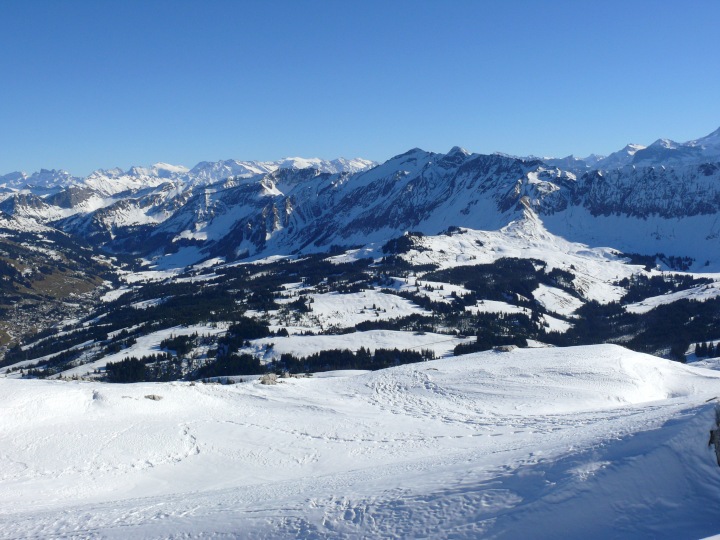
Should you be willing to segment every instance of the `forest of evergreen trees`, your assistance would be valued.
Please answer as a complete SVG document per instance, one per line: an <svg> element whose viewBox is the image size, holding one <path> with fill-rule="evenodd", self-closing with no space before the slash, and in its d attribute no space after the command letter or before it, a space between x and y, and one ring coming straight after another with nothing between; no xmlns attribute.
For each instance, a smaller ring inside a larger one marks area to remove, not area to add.
<svg viewBox="0 0 720 540"><path fill-rule="evenodd" d="M238 265L214 269L218 277L206 282L149 282L104 305L73 326L48 329L35 335L29 347L18 344L7 352L2 365L41 359L29 375L49 377L81 362L89 362L130 348L141 335L182 325L230 323L227 333L218 338L205 339L202 359L195 352L202 340L198 335L172 335L161 342L158 354L108 364L105 373L109 381L120 382L201 378L264 373L267 369L297 373L335 369L374 369L429 359L429 352L391 350L361 351L333 350L302 357L284 355L267 368L259 359L241 350L253 340L271 336L288 336L287 329L270 328L268 313L281 309L297 317L313 315L311 294L280 300L287 283L302 283L316 294L328 292L356 292L373 289L404 297L427 312L391 319L371 319L347 328L334 328L331 332L342 333L380 329L430 332L475 336L475 342L456 347L455 354L487 350L499 345L525 345L530 338L559 346L614 342L639 351L681 359L694 342L697 357L717 356L717 346L709 343L720 338L720 298L701 302L683 300L660 306L645 314L628 313L623 306L643 299L707 284L710 280L683 275L637 275L616 283L628 290L620 301L606 304L586 300L573 317L551 314L572 326L566 333L553 332L542 325L542 316L548 312L532 295L540 284L558 288L577 298L572 271L547 268L547 264L539 260L504 258L492 264L468 265L433 271L418 278L415 274L420 271L395 255L415 248L420 235L410 234L386 245L386 257L375 262L368 258L342 264L328 260L326 254L311 255L297 261L278 261L261 267ZM523 307L527 312L518 314L476 313L469 309L484 300L497 300ZM431 281L459 285L468 290L441 302L432 292ZM398 278L417 285L398 292ZM143 302L150 304L142 310L131 305Z"/></svg>

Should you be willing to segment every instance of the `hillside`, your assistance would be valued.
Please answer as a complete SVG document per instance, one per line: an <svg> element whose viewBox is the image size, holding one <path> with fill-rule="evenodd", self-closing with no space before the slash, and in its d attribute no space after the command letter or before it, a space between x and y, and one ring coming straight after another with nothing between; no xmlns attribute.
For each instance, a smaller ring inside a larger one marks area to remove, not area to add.
<svg viewBox="0 0 720 540"><path fill-rule="evenodd" d="M285 379L276 386L262 386L253 377L231 386L179 383L117 385L0 379L4 412L0 420L3 437L0 495L13 503L0 512L0 538L43 536L155 537L171 531L189 538L239 533L248 538L308 537L323 538L385 537L498 538L534 537L697 538L717 532L715 507L720 501L720 477L713 451L707 447L707 433L714 420L713 404L705 402L718 395L720 375L611 346L482 353L373 372L339 372L325 378Z"/></svg>

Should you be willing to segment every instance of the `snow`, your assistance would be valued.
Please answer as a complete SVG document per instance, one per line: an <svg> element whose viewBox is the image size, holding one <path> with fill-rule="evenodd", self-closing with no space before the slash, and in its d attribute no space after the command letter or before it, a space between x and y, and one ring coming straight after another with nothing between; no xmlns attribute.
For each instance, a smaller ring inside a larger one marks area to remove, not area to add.
<svg viewBox="0 0 720 540"><path fill-rule="evenodd" d="M476 338L461 338L449 335L432 333L419 333L384 330L374 330L338 335L325 335L311 336L295 335L287 337L272 337L253 340L250 347L245 352L264 356L265 360L276 359L286 352L298 357L307 356L324 350L345 349L356 351L363 347L373 352L378 348L391 349L411 349L419 351L423 349L429 349L434 351L437 357L451 356L455 346L461 343L473 342ZM266 348L272 343L271 349Z"/></svg>
<svg viewBox="0 0 720 540"><path fill-rule="evenodd" d="M157 171L166 171L169 173L177 174L184 173L188 172L190 170L186 167L181 165L176 165L170 164L163 162L158 162L151 167Z"/></svg>
<svg viewBox="0 0 720 540"><path fill-rule="evenodd" d="M223 264L225 261L225 259L221 257L215 257L194 265L192 268L196 270L200 270L204 269Z"/></svg>
<svg viewBox="0 0 720 540"><path fill-rule="evenodd" d="M300 169L313 168L323 172L333 173L333 174L345 171L354 172L358 172L376 165L376 163L362 158L357 158L348 160L341 158L331 161L327 161L317 158L288 157L273 163L275 167L282 169Z"/></svg>
<svg viewBox="0 0 720 540"><path fill-rule="evenodd" d="M302 321L297 325L323 330L333 327L344 328L353 327L362 322L370 320L387 320L417 314L429 316L433 314L424 310L412 302L396 295L384 293L373 290L367 290L362 292L346 294L332 293L308 293L310 313L302 315ZM286 303L292 300L286 298Z"/></svg>
<svg viewBox="0 0 720 540"><path fill-rule="evenodd" d="M481 300L474 306L469 306L465 309L473 314L486 313L520 314L531 315L531 310L501 301L485 300Z"/></svg>
<svg viewBox="0 0 720 540"><path fill-rule="evenodd" d="M162 281L171 278L180 274L182 269L178 268L179 269L167 270L151 270L136 272L121 273L120 277L124 281L129 284L153 282L156 281Z"/></svg>
<svg viewBox="0 0 720 540"><path fill-rule="evenodd" d="M579 299L560 289L541 284L533 293L534 298L546 309L551 312L566 316L572 316L576 310L585 304Z"/></svg>
<svg viewBox="0 0 720 540"><path fill-rule="evenodd" d="M143 309L141 310L147 309L151 307L155 307L163 303L172 297L165 297L163 298L158 298L152 299L131 303L130 306L135 309Z"/></svg>
<svg viewBox="0 0 720 540"><path fill-rule="evenodd" d="M705 403L719 394L720 374L630 352L616 345L559 349L534 349L481 353L368 373L346 372L330 377L285 380L276 386L263 386L254 381L229 386L180 383L117 384L1 379L0 498L13 503L0 507L0 537L197 538L216 537L279 538L649 538L703 538L718 533L717 506L720 501L720 475L713 450L707 448L707 431L714 419L714 403Z"/></svg>
<svg viewBox="0 0 720 540"><path fill-rule="evenodd" d="M406 279L394 277L392 285L388 286L383 284L383 288L389 288L401 292L409 292L426 297L435 302L450 303L454 302L453 293L457 296L462 296L471 292L471 291L461 286L445 283L425 280L415 277L410 277Z"/></svg>
<svg viewBox="0 0 720 540"><path fill-rule="evenodd" d="M220 277L220 275L216 274L204 274L202 275L197 275L186 277L176 278L172 281L175 283L196 283L212 281Z"/></svg>
<svg viewBox="0 0 720 540"><path fill-rule="evenodd" d="M571 327L572 329L572 324L568 322L546 314L541 317L541 318L548 330L555 332L563 333L567 332Z"/></svg>
<svg viewBox="0 0 720 540"><path fill-rule="evenodd" d="M575 206L563 211L543 216L543 222L549 231L570 241L579 241L596 246L609 246L627 253L641 253L652 254L660 252L670 255L691 257L695 259L694 270L705 271L717 271L720 266L718 255L718 239L720 235L720 223L715 214L697 215L680 218L664 218L654 215L652 219L620 215L594 215L586 208ZM707 260L708 266L704 266Z"/></svg>
<svg viewBox="0 0 720 540"><path fill-rule="evenodd" d="M720 356L715 358L706 358L693 362L693 367L698 367L720 371Z"/></svg>
<svg viewBox="0 0 720 540"><path fill-rule="evenodd" d="M511 223L497 231L484 231L462 228L460 234L427 236L415 239L425 250L413 250L401 256L415 265L434 264L442 268L493 263L504 257L535 259L547 263L546 272L556 268L571 272L574 276L573 287L586 298L604 303L620 300L625 291L614 282L641 271L643 267L626 264L613 249L605 248L591 248L584 244L568 241L549 232L531 210L526 209L524 217ZM552 303L557 306L560 301L559 297Z"/></svg>
<svg viewBox="0 0 720 540"><path fill-rule="evenodd" d="M111 290L104 294L100 299L104 302L111 302L116 300L122 296L132 291L133 290L129 288L122 287L118 289Z"/></svg>
<svg viewBox="0 0 720 540"><path fill-rule="evenodd" d="M160 353L160 342L173 336L191 335L195 333L199 335L213 335L224 334L227 330L227 324L218 324L214 326L203 325L177 326L136 337L136 343L117 353L107 355L95 361L63 371L60 375L65 377L82 376L92 372L96 369L104 368L109 362L118 362L131 357L139 358ZM136 305L139 309L143 307Z"/></svg>
<svg viewBox="0 0 720 540"><path fill-rule="evenodd" d="M720 296L720 282L714 282L714 283L702 285L686 290L674 292L645 299L639 302L633 303L626 306L628 312L639 314L644 314L661 305L666 305L682 299L693 300L702 302Z"/></svg>
<svg viewBox="0 0 720 540"><path fill-rule="evenodd" d="M378 255L378 250L373 246L368 246L361 248L348 250L342 254L329 257L326 259L335 264L351 263L364 258L376 258Z"/></svg>
<svg viewBox="0 0 720 540"><path fill-rule="evenodd" d="M486 300L481 300L474 306L469 306L464 309L474 314L487 313L510 314L522 314L530 317L532 313L530 309L500 301ZM541 316L540 321L551 331L563 333L569 330L573 326L570 323L552 316L546 314Z"/></svg>
<svg viewBox="0 0 720 540"><path fill-rule="evenodd" d="M0 213L0 229L7 229L20 232L30 232L39 233L51 231L52 229L31 218L18 215L19 216L8 216L4 213Z"/></svg>
<svg viewBox="0 0 720 540"><path fill-rule="evenodd" d="M136 204L131 203L126 205L117 205L112 208L111 214L102 220L108 225L108 230L117 227L124 227L140 225L156 224L160 223L169 217L168 214L161 212L156 212L152 214L148 213L149 209L140 207Z"/></svg>

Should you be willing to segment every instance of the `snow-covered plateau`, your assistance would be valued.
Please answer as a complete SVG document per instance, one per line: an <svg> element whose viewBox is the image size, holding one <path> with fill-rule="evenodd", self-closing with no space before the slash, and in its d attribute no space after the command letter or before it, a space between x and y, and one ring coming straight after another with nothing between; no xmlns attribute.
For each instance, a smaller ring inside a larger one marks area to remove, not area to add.
<svg viewBox="0 0 720 540"><path fill-rule="evenodd" d="M283 379L278 385L262 385L252 376L234 385L175 383L112 385L102 383L1 379L0 452L0 538L600 538L700 538L719 532L720 474L714 451L708 447L708 430L714 426L720 374L607 345L558 349L552 348L480 353L371 372L340 372L321 377Z"/></svg>

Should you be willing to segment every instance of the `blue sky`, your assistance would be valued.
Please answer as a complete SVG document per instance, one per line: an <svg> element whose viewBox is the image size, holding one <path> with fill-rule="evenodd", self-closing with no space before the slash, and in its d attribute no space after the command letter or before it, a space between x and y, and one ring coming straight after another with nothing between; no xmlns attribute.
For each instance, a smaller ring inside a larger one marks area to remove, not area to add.
<svg viewBox="0 0 720 540"><path fill-rule="evenodd" d="M190 166L200 161L232 158L269 160L289 156L333 158L361 156L381 161L414 147L443 152L457 144L475 152L565 156L613 152L629 142L648 144L661 136L682 141L706 135L720 126L719 1L693 1L436 1L196 1L68 1L0 0L0 173L61 167L81 176L96 168L125 167L162 161Z"/></svg>

